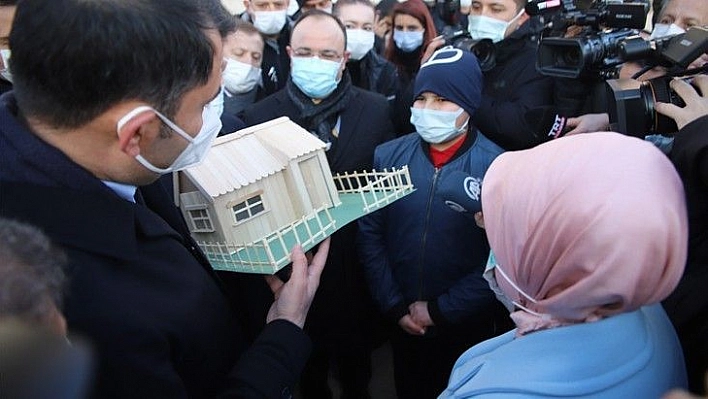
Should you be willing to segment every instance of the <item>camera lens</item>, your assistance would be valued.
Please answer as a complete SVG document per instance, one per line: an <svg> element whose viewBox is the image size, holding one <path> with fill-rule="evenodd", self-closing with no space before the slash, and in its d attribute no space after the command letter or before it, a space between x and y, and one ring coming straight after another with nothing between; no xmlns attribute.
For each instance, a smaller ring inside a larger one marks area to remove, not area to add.
<svg viewBox="0 0 708 399"><path fill-rule="evenodd" d="M673 119L656 112L655 105L658 102L670 103L680 107L684 107L685 103L670 87L671 77L659 77L642 83L641 91L641 95L645 105L645 112L648 117L647 132L667 135L674 133L678 130L676 123Z"/></svg>
<svg viewBox="0 0 708 399"><path fill-rule="evenodd" d="M576 68L581 66L582 54L580 48L576 47L568 47L557 53L556 65L567 67L571 67Z"/></svg>

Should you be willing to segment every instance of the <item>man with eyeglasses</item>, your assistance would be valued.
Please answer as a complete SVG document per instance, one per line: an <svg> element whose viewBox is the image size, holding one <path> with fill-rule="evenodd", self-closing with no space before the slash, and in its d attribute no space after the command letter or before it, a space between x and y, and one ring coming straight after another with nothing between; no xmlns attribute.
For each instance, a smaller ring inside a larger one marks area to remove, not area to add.
<svg viewBox="0 0 708 399"><path fill-rule="evenodd" d="M346 49L346 29L336 17L319 10L313 10L303 14L294 25L288 53L291 58L291 73L285 89L266 98L246 109L242 117L249 126L282 116L286 116L328 144L327 157L333 173L353 172L371 169L374 150L377 145L394 137L387 99L381 95L352 86L349 74L344 72L350 54ZM369 356L372 344L372 327L378 324L355 248L356 225L350 224L333 235L327 267L305 327L314 342L313 354L304 372L300 387L305 398L326 398L332 395L327 385L328 360L333 357L338 364L341 384L345 397L368 397L367 387L371 372ZM260 312L265 312L266 304L262 303Z"/></svg>

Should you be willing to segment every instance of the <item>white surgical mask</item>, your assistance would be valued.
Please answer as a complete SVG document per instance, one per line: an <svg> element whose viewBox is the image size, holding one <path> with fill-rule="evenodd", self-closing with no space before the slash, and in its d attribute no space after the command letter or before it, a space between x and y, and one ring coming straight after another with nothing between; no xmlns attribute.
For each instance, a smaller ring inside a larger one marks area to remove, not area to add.
<svg viewBox="0 0 708 399"><path fill-rule="evenodd" d="M362 59L374 46L375 35L373 31L367 31L360 29L347 29L347 49L351 54L350 58L357 61Z"/></svg>
<svg viewBox="0 0 708 399"><path fill-rule="evenodd" d="M655 39L685 33L685 30L675 24L670 24L656 23L649 39Z"/></svg>
<svg viewBox="0 0 708 399"><path fill-rule="evenodd" d="M253 67L252 65L230 58L226 58L226 66L222 74L224 87L230 94L239 94L248 92L254 89L257 84L261 81L261 69Z"/></svg>
<svg viewBox="0 0 708 399"><path fill-rule="evenodd" d="M203 124L198 134L193 138L168 118L152 108L148 106L141 106L137 107L120 119L117 124L118 133L126 123L139 114L146 111L153 112L169 127L188 142L187 146L172 163L168 168L159 168L155 166L139 154L134 158L150 171L160 174L165 174L182 170L195 166L202 162L206 156L212 144L222 127L220 117L223 110L223 93L219 93L215 99L204 107L203 114Z"/></svg>
<svg viewBox="0 0 708 399"><path fill-rule="evenodd" d="M468 8L471 7L472 3L472 0L460 0L460 7L464 8Z"/></svg>
<svg viewBox="0 0 708 399"><path fill-rule="evenodd" d="M326 97L334 91L339 83L338 74L341 67L341 62L320 59L316 56L314 57L292 57L291 62L291 77L295 85L306 95L311 98L317 99L321 99Z"/></svg>
<svg viewBox="0 0 708 399"><path fill-rule="evenodd" d="M320 10L324 12L325 12L329 14L332 14L333 8L333 6L331 5L323 9Z"/></svg>
<svg viewBox="0 0 708 399"><path fill-rule="evenodd" d="M478 15L468 15L468 31L472 38L477 40L482 39L489 39L496 43L501 41L504 39L507 28L518 18L523 14L524 10L522 9L517 15L508 22L486 16Z"/></svg>
<svg viewBox="0 0 708 399"><path fill-rule="evenodd" d="M469 119L459 128L456 125L457 118L465 111L461 108L455 112L415 108L411 107L411 115L410 122L415 126L416 130L423 140L429 143L436 144L442 143L450 140L466 131Z"/></svg>
<svg viewBox="0 0 708 399"><path fill-rule="evenodd" d="M424 31L410 31L394 30L393 37L394 41L396 45L401 51L406 52L411 52L417 49L422 45L423 41Z"/></svg>
<svg viewBox="0 0 708 399"><path fill-rule="evenodd" d="M254 11L254 18L253 24L257 30L266 35L273 35L279 33L285 25L287 14L287 10L280 10L278 11Z"/></svg>
<svg viewBox="0 0 708 399"><path fill-rule="evenodd" d="M494 273L495 279L497 274L502 276L503 279L516 291L527 300L532 303L537 304L538 302L537 300L526 293L512 281L509 277L503 270L497 262L494 266L495 275ZM516 301L511 300L511 303L516 307L536 316L546 319L550 319L552 317L548 314L540 313L532 310Z"/></svg>
<svg viewBox="0 0 708 399"><path fill-rule="evenodd" d="M12 76L9 65L9 61L11 56L11 50L7 49L0 49L0 56L2 60L4 67L0 71L0 75L4 79L11 83L12 83Z"/></svg>
<svg viewBox="0 0 708 399"><path fill-rule="evenodd" d="M483 277L488 283L491 289L494 293L496 297L507 309L510 313L514 310L514 306L513 301L506 296L499 286L494 275L494 271L497 265L495 257L491 249L489 255L485 269L483 273Z"/></svg>

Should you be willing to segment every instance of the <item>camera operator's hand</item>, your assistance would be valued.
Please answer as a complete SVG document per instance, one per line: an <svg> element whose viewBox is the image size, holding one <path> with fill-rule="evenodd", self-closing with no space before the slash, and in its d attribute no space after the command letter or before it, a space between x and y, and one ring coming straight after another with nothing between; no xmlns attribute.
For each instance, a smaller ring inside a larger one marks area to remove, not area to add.
<svg viewBox="0 0 708 399"><path fill-rule="evenodd" d="M321 242L317 252L310 262L299 245L294 247L290 255L292 262L292 272L289 280L286 284L276 276L266 276L266 280L275 296L275 300L269 310L267 317L267 322L279 319L287 320L302 328L305 322L306 317L320 281L320 277L325 265L329 249L330 237Z"/></svg>
<svg viewBox="0 0 708 399"><path fill-rule="evenodd" d="M445 44L445 40L443 35L439 35L431 40L431 41L426 47L425 51L422 56L421 61L421 65L428 61L432 56L435 51L440 48Z"/></svg>
<svg viewBox="0 0 708 399"><path fill-rule="evenodd" d="M685 81L680 79L675 79L670 83L671 87L683 100L687 105L681 108L673 104L668 103L656 102L655 107L656 111L669 117L674 119L679 129L681 129L689 123L705 115L708 115L708 84L708 75L696 75L693 79L692 84L700 90L700 93L704 93L702 97L695 88Z"/></svg>
<svg viewBox="0 0 708 399"><path fill-rule="evenodd" d="M602 131L607 131L609 128L609 115L606 113L601 113L597 114L587 114L567 119L566 126L568 128L573 128L569 131L565 135L570 135L582 133L586 133Z"/></svg>

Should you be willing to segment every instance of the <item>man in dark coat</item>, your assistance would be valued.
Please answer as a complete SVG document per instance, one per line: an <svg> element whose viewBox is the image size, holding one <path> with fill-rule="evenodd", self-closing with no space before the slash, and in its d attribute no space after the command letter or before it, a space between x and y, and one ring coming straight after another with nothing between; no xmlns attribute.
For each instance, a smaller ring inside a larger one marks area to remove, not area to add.
<svg viewBox="0 0 708 399"><path fill-rule="evenodd" d="M656 110L674 119L679 129L676 134L672 149L669 155L681 177L685 188L689 221L689 247L687 265L679 285L663 304L676 329L683 348L689 380L689 389L696 394L706 394L705 378L708 371L708 299L705 290L708 285L708 133L708 78L704 75L696 75L692 83L699 91L695 90L684 81L674 80L670 87L679 94L686 104L683 109L672 104L657 103Z"/></svg>
<svg viewBox="0 0 708 399"><path fill-rule="evenodd" d="M64 309L69 330L89 338L97 354L97 366L93 397L125 397L168 398L228 396L247 397L289 397L308 356L310 343L302 328L325 261L328 242L324 242L309 268L301 249L293 249L293 273L287 285L273 276L268 280L278 297L268 313L268 324L249 349L239 320L210 264L190 237L183 218L160 184L153 184L161 174L184 169L202 160L221 126L216 98L220 90L223 49L214 8L224 10L217 0L154 0L142 1L106 0L99 2L26 0L19 3L10 37L14 90L0 98L0 215L36 225L67 252L70 283Z"/></svg>
<svg viewBox="0 0 708 399"><path fill-rule="evenodd" d="M542 75L536 69L536 43L530 39L534 32L529 21L529 17L524 10L525 0L478 0L471 8L468 25L469 32L474 39L486 38L493 40L496 50L496 65L489 70L484 71L484 85L481 104L473 117L474 124L491 140L506 150L515 150L529 148L548 139L537 135L535 127L526 123L525 115L529 110L553 105L553 79Z"/></svg>
<svg viewBox="0 0 708 399"><path fill-rule="evenodd" d="M261 68L262 78L262 89L258 93L259 99L276 92L285 87L290 70L289 59L286 50L290 37L292 21L287 15L287 11L290 1L296 0L244 0L246 11L241 14L241 19L252 23L265 39Z"/></svg>
<svg viewBox="0 0 708 399"><path fill-rule="evenodd" d="M375 9L373 4L367 0L338 0L333 9L333 14L343 23L347 30L347 49L351 53L346 67L354 86L382 94L392 103L400 89L400 83L398 73L394 65L376 52L374 48L375 42L374 26L375 22Z"/></svg>
<svg viewBox="0 0 708 399"><path fill-rule="evenodd" d="M244 120L249 126L285 115L329 145L327 156L332 173L371 170L374 150L377 145L393 137L393 130L389 117L387 101L383 96L354 87L344 69L349 55L346 49L345 27L334 17L317 9L305 14L294 26L291 42L288 50L291 57L291 75L285 89L253 105L244 112ZM307 398L322 398L331 397L327 382L329 359L334 359L338 364L340 381L345 397L368 397L367 387L371 372L370 361L372 330L377 324L372 317L376 314L367 291L362 269L355 248L356 226L350 225L334 234L327 269L306 324L306 329L314 341L313 355L304 373L301 385L303 396Z"/></svg>

